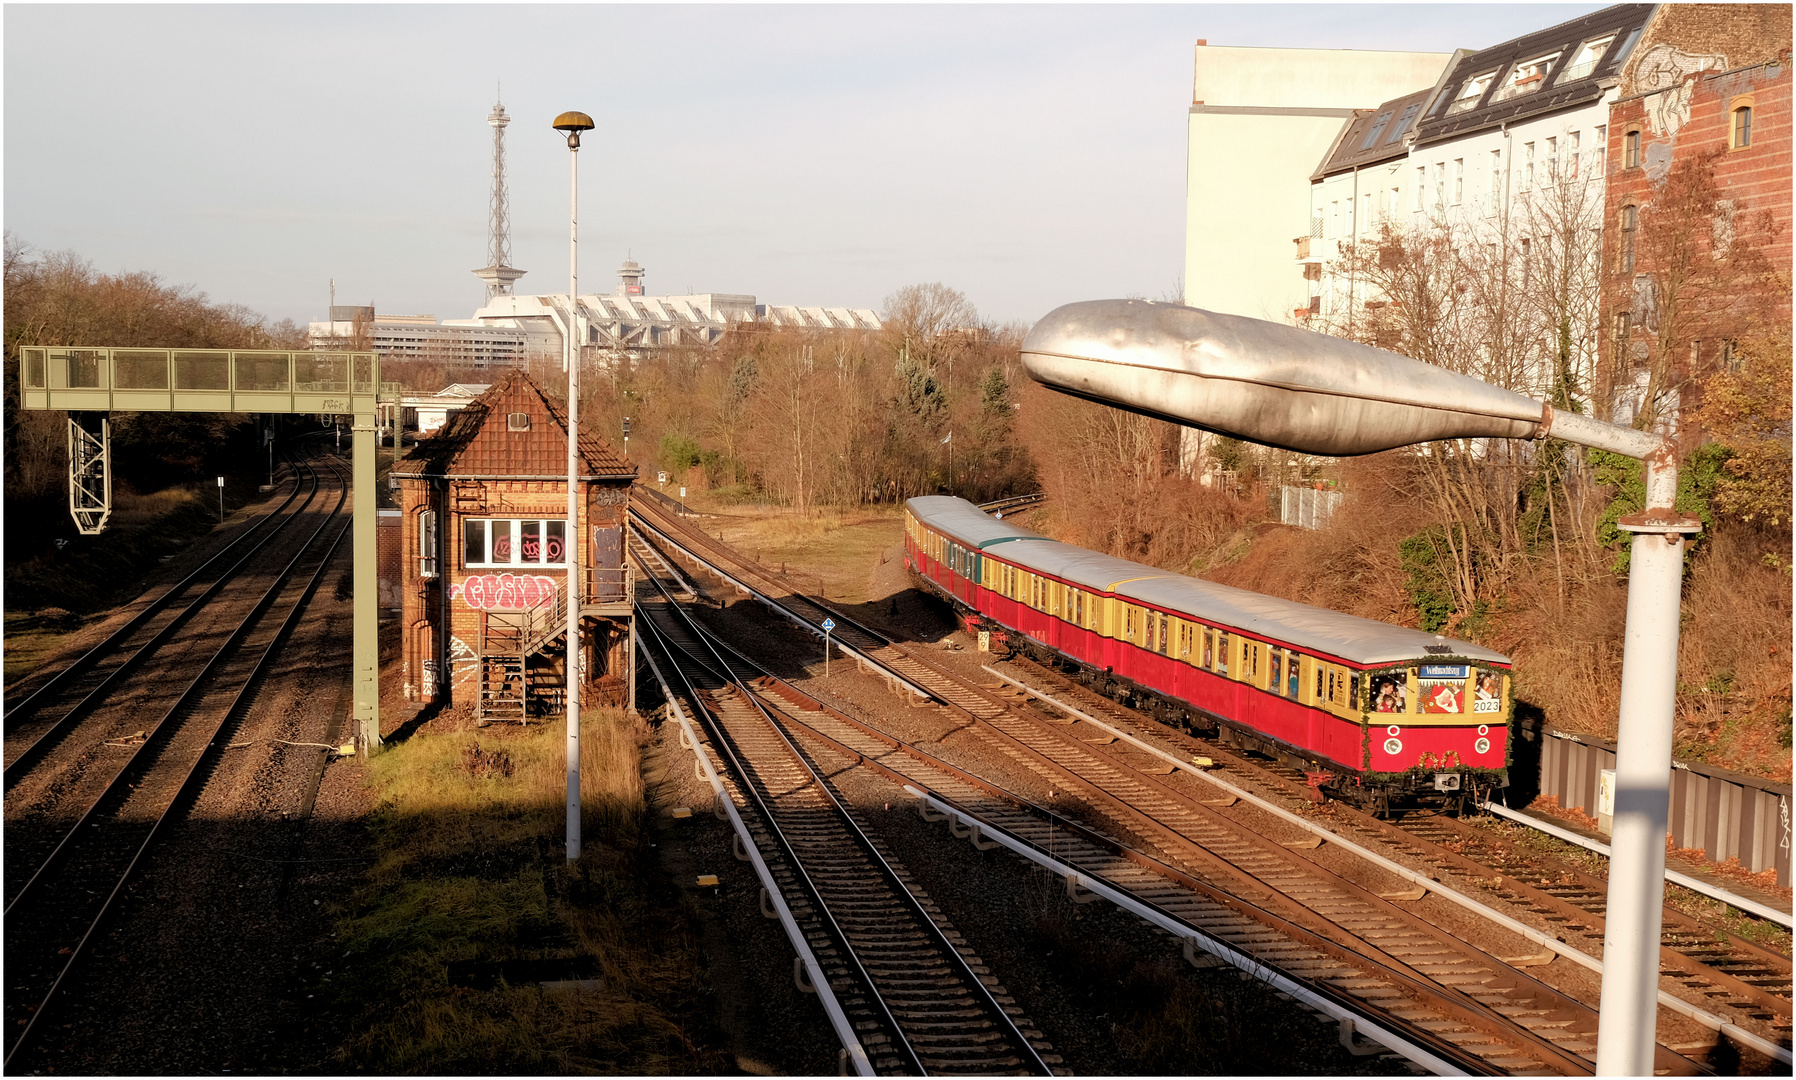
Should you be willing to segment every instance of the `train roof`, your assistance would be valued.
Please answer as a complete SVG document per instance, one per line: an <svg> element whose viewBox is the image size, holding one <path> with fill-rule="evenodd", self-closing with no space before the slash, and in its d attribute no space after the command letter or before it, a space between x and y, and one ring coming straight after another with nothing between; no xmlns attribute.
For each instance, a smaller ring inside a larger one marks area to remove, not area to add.
<svg viewBox="0 0 1796 1080"><path fill-rule="evenodd" d="M971 536L980 535L977 518L983 518L987 530L1001 530L1010 542L993 555L1094 591L1108 592L1170 611L1188 613L1206 622L1289 643L1299 649L1332 655L1356 664L1371 665L1426 659L1434 651L1475 661L1510 664L1508 656L1476 644L1194 578L1076 547L990 518L972 504L957 498L937 496L909 500L917 519L972 546Z"/></svg>
<svg viewBox="0 0 1796 1080"><path fill-rule="evenodd" d="M922 496L909 499L906 505L920 521L926 521L935 529L962 543L965 547L984 548L992 544L1021 539L1048 539L1041 534L992 517L967 500L948 496Z"/></svg>

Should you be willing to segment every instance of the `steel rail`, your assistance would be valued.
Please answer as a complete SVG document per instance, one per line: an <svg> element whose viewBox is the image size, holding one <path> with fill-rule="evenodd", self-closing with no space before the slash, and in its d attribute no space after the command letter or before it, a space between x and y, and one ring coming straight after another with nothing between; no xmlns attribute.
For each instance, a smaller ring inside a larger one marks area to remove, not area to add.
<svg viewBox="0 0 1796 1080"><path fill-rule="evenodd" d="M1201 882L1159 860L1139 852L1054 811L834 709L777 676L765 673L760 681L779 688L780 696L800 700L839 722L950 777L1038 818L1042 823L1192 889L1196 892L1240 912L1263 912L1258 906L1208 883ZM1280 979L1295 979L1332 1000L1354 1018L1371 1023L1374 1030L1401 1029L1406 1039L1431 1048L1410 1058L1440 1072L1491 1073L1489 1064L1424 1028L1417 1027L1324 982L1282 972L1277 967L1235 948L1205 929L1178 920L1180 936L1198 935L1216 945L1215 953L1256 976L1275 971ZM915 791L921 779L891 767L795 716L791 721L831 748L898 785ZM953 803L974 826L971 836L977 845L981 839L980 827L997 832L988 818L963 809L961 804L932 787L927 794ZM698 627L718 647L726 649L750 667L759 667L709 629ZM1107 878L1070 863L1073 872L1107 882ZM1159 907L1116 884L1138 903ZM1443 1060L1457 1063L1452 1068L1436 1068ZM1068 855L1042 852L1064 861ZM1169 913L1165 917L1177 921L1180 917Z"/></svg>
<svg viewBox="0 0 1796 1080"><path fill-rule="evenodd" d="M722 778L704 750L696 730L655 660L647 643L647 635L637 637L637 647L680 726L680 744L693 752L697 777L711 785L714 806L722 806L738 841L754 867L764 895L773 906L799 962L810 975L811 983L846 1053L855 1065L857 1076L874 1076L875 1072L869 1056L831 987L825 973L734 802L726 793Z"/></svg>
<svg viewBox="0 0 1796 1080"><path fill-rule="evenodd" d="M1405 986L1476 1027L1498 1027L1505 1032L1521 1035L1540 1051L1555 1056L1574 1071L1588 1071L1588 1064L1502 1017L1494 1021L1488 1015L1467 1015L1465 1005L1430 977L1385 954L1370 942L1340 943L1297 924L1265 907L1111 839L984 778L978 777L890 735L839 712L772 674L763 674L763 682L781 686L781 696L800 698L835 719L933 768L1026 811L1092 845L1118 855L1281 932L1286 933L1362 970L1369 968ZM1362 1019L1372 1020L1381 1029L1398 1026L1412 1039L1431 1045L1433 1054L1443 1054L1471 1073L1492 1071L1489 1064L1428 1031L1317 980L1284 973L1274 965L1255 959L1253 963L1357 1003ZM897 771L795 717L791 721L849 758L903 787L921 783L919 778ZM1523 976L1517 982L1534 986L1561 1008L1578 1006L1562 993ZM741 658L742 654L712 632L698 627L716 645ZM1486 964L1491 958L1480 951L1475 959ZM979 824L989 820L973 814L969 820Z"/></svg>
<svg viewBox="0 0 1796 1080"><path fill-rule="evenodd" d="M983 503L977 505L980 510L989 513L1006 511L1016 507L1036 505L1047 500L1048 496L1044 491L1020 496L1014 496Z"/></svg>
<svg viewBox="0 0 1796 1080"><path fill-rule="evenodd" d="M354 521L341 524L303 591L222 714L211 739L192 764L164 811L159 815L57 975L8 1052L0 1068L9 1071L16 1054L30 1043L43 1017L53 1011L59 989L86 954L88 948L113 912L167 823L178 817L210 777L209 765L216 761L219 745L281 645L287 640L323 579L331 561ZM265 610L324 527L322 523L290 566L280 576L246 624ZM337 507L325 524L340 511L349 491L346 481ZM333 466L340 478L348 479ZM14 905L7 906L9 916Z"/></svg>
<svg viewBox="0 0 1796 1080"><path fill-rule="evenodd" d="M313 543L339 513L348 498L349 486L344 483L337 505L320 523L250 611L215 652L110 781L0 914L10 917L17 906L49 877L81 840L83 827L90 825L108 803L128 790L132 780L153 765L162 747L174 736L179 725L169 723L204 692L215 669L225 661L279 594L286 582L310 550Z"/></svg>
<svg viewBox="0 0 1796 1080"><path fill-rule="evenodd" d="M639 514L636 507L631 507L633 523L700 564L705 565L736 588L809 633L821 638L826 636L819 621L799 614L742 578L720 567ZM838 636L831 639L832 646L872 666L881 669L895 684L909 690L920 698L936 697L928 688L878 662L865 650ZM881 647L896 647L886 636L837 610L794 591L791 595L796 599L808 604L845 626L875 639ZM771 578L772 571L763 571Z"/></svg>
<svg viewBox="0 0 1796 1080"><path fill-rule="evenodd" d="M1591 971L1601 973L1602 961L1552 934L1534 928L1440 882L1435 878L1404 866L1306 818L1300 816L1097 717L986 665L983 669L1052 706L1113 735L1230 794L1356 855L1396 876L1476 914ZM1428 853L1473 878L1500 872L1385 821L1381 822L1351 807L1338 808L1352 821L1388 842L1425 845ZM1791 1061L1791 1051L1708 1011L1660 989L1659 1003L1786 1065ZM1506 887L1544 907L1590 924L1600 938L1602 918L1507 876ZM1662 965L1682 970L1696 969L1717 988L1731 990L1737 979L1662 946ZM1242 758L1235 766L1277 782L1278 775ZM1771 996L1747 983L1740 988L1755 991L1750 1000ZM1772 998L1787 1014L1789 1002ZM1667 914L1680 919L1683 915L1668 907ZM1397 832L1401 842L1384 834Z"/></svg>
<svg viewBox="0 0 1796 1080"><path fill-rule="evenodd" d="M27 774L39 758L53 748L88 715L107 699L118 683L164 644L228 585L234 582L246 565L270 543L283 535L288 527L310 506L318 491L317 473L307 464L306 468L312 485L305 501L278 527L269 531L230 566L205 590L193 599L175 617L108 674L66 713L40 734L0 771L0 783L8 790ZM49 689L48 684L20 706L21 710L45 690ZM94 655L98 647L81 659Z"/></svg>
<svg viewBox="0 0 1796 1080"><path fill-rule="evenodd" d="M676 602L659 577L649 573L648 578L665 600L664 608L676 614L723 669L712 674L742 689L793 757L809 773L816 788L822 792L888 886L922 927L962 980L969 985L1041 1075L1050 1076L1055 1074L1006 1010L894 870L829 783L827 777L804 755L773 711L747 683L734 674L730 662L717 647L719 642ZM703 658L694 657L703 666Z"/></svg>
<svg viewBox="0 0 1796 1080"><path fill-rule="evenodd" d="M1791 914L1733 893L1714 884L1668 868L1665 872L1666 881L1721 901L1760 918L1782 925L1787 929L1796 928ZM1483 810L1608 858L1610 854L1609 845L1598 842L1530 815L1493 802L1484 801L1477 804Z"/></svg>
<svg viewBox="0 0 1796 1080"><path fill-rule="evenodd" d="M829 934L840 943L857 976L866 988L895 1044L901 1048L918 1075L928 1075L918 1053L911 1044L852 945L851 940L825 901L823 892L812 878L792 843L778 824L778 819L751 777L755 775L740 758L733 740L727 737L724 727L705 704L689 674L677 661L677 653L653 618L639 620L649 631L649 635L667 656L670 668L679 678L713 745L738 779L737 788L753 802L763 824L825 923Z"/></svg>
<svg viewBox="0 0 1796 1080"><path fill-rule="evenodd" d="M106 638L58 672L11 709L6 711L0 723L10 728L15 718L34 708L38 698L59 688L63 683L90 668L110 650L169 604L180 593L287 508L298 495L301 487L300 478L296 473L291 479L293 490L280 505L246 526L229 544L160 595L145 608Z"/></svg>
<svg viewBox="0 0 1796 1080"><path fill-rule="evenodd" d="M1496 1025L1521 1037L1539 1053L1545 1054L1561 1066L1576 1071L1588 1071L1590 1067L1584 1056L1562 1049L1545 1037L1511 1020L1484 1003L1454 988L1447 988L1438 1003L1453 1012L1462 1014L1462 1019L1477 1025ZM1518 972L1494 957L1474 949L1476 962L1493 970L1492 981L1506 980L1503 986L1492 988L1520 989L1524 996L1544 995L1562 1009L1571 1010L1574 1015L1585 1014L1586 1023L1594 1024L1594 1010L1559 991ZM1219 859L1178 832L1162 824L1151 815L1132 805L1120 801L1088 779L1072 773L1069 778L1085 787L1101 801L1119 804L1123 812L1151 824L1156 832L1166 833L1212 862L1217 861L1240 874L1225 858ZM704 558L658 529L653 530L688 555L742 588L744 583L738 575L732 575L713 560ZM1398 920L1426 930L1442 943L1459 950L1462 943L1451 935L1444 935L1427 923L1395 908ZM1658 1052L1662 1066L1678 1072L1687 1072L1700 1068L1694 1063L1661 1047ZM1279 852L1289 865L1312 877L1319 876L1315 866L1307 860L1295 857L1295 853ZM1407 970L1407 965L1388 956L1361 936L1349 933L1363 946L1381 954L1375 961L1388 968L1393 964ZM932 692L928 695L984 725L989 725L992 719L976 716L938 692ZM894 650L952 683L959 683L958 678L940 670L900 649ZM1419 972L1409 973L1431 987L1441 985ZM1300 902L1293 901L1296 907L1312 918L1319 914ZM868 655L867 661L885 670L888 675L893 674L889 666ZM729 560L746 566L751 564L741 557L726 551L725 555ZM778 609L778 605L760 591L751 589L752 593ZM998 701L999 714L1009 713L1011 705ZM992 728L992 733L1012 742L1012 737ZM1393 905L1381 899L1373 905L1394 909ZM883 635L869 631L875 640L889 642ZM1132 778L1146 786L1158 786L1139 777ZM1054 767L1064 772L1066 767L1047 758ZM1348 891L1366 892L1350 886ZM1201 813L1208 808L1195 808ZM821 605L803 598L817 607ZM707 537L706 546L711 546Z"/></svg>

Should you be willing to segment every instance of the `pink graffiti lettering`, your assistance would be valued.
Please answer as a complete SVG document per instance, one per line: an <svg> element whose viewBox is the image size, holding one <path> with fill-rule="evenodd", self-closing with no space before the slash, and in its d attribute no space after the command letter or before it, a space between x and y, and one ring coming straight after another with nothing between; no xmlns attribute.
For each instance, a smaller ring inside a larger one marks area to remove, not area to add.
<svg viewBox="0 0 1796 1080"><path fill-rule="evenodd" d="M554 578L537 575L514 575L508 573L471 576L462 585L462 597L471 608L486 610L523 610L552 605L558 593L558 585Z"/></svg>

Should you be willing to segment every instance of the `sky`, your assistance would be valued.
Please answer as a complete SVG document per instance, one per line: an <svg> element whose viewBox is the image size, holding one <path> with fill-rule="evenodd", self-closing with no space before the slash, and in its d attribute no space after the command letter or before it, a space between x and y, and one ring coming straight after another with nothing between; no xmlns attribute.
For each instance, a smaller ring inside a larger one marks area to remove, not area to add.
<svg viewBox="0 0 1796 1080"><path fill-rule="evenodd" d="M485 264L495 94L514 118L505 135L514 266L528 271L518 293L567 291L569 152L550 121L565 109L594 118L579 155L581 292L612 292L627 254L646 267L648 294L751 293L764 303L877 308L899 286L938 280L964 292L986 320L1030 322L1063 302L1109 296L1173 294L1184 263L1186 132L1194 45L1437 51L1485 47L1602 7L1597 4L987 6L755 5L7 5L4 10L4 228L37 251L74 250L104 273L145 270L278 319L323 319L334 278L338 304L373 302L380 312L467 319L484 299L472 270Z"/></svg>

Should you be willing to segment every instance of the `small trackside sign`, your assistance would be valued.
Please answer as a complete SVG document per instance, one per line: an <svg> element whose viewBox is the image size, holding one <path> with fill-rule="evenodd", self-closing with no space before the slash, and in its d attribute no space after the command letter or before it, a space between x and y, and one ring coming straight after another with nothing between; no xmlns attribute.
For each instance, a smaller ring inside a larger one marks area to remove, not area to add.
<svg viewBox="0 0 1796 1080"><path fill-rule="evenodd" d="M832 618L826 617L821 624L822 628L826 633L833 632L837 624Z"/></svg>

